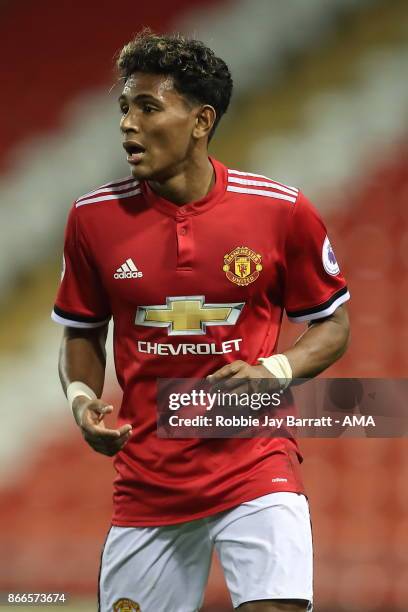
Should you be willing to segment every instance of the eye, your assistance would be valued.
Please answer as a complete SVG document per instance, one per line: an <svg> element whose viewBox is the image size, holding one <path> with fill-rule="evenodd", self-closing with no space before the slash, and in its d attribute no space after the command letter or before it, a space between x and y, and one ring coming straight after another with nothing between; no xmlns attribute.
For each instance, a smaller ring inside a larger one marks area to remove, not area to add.
<svg viewBox="0 0 408 612"><path fill-rule="evenodd" d="M156 109L152 106L149 104L143 104L142 109L144 113L149 114L155 111Z"/></svg>
<svg viewBox="0 0 408 612"><path fill-rule="evenodd" d="M124 105L121 105L119 110L122 115L126 115L129 109L128 106Z"/></svg>

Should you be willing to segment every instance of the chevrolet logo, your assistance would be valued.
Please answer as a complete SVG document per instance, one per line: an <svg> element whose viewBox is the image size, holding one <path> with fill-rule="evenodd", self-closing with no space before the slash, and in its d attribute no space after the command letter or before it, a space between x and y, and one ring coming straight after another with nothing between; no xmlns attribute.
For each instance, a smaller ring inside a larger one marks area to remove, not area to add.
<svg viewBox="0 0 408 612"><path fill-rule="evenodd" d="M167 297L165 305L139 306L136 313L135 324L151 327L166 327L169 335L205 335L207 326L224 325L234 325L240 316L244 303L218 304L205 304L205 296L183 296L179 297Z"/></svg>

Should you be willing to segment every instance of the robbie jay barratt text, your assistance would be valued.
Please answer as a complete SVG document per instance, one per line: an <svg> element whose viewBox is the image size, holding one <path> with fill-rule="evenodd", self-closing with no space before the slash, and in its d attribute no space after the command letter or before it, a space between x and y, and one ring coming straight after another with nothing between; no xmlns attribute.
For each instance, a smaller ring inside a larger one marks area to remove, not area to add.
<svg viewBox="0 0 408 612"><path fill-rule="evenodd" d="M373 416L356 415L343 417L343 419L338 419L328 416L317 418L300 418L292 415L282 418L272 417L265 415L262 419L252 416L234 415L230 417L219 415L212 417L205 415L199 415L189 418L176 415L169 416L169 425L173 427L240 427L269 427L279 429L283 427L301 427L305 428L312 427L324 427L329 428L336 424L353 427L360 426L368 426L375 427L376 424Z"/></svg>

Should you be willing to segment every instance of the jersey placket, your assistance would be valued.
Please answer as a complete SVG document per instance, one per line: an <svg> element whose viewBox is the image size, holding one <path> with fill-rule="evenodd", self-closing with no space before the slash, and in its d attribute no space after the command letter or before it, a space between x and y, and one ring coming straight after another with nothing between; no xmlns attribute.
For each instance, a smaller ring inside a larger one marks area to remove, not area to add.
<svg viewBox="0 0 408 612"><path fill-rule="evenodd" d="M182 206L176 215L176 229L177 251L177 270L192 270L193 260L193 249L192 220L191 216L186 216L186 208Z"/></svg>

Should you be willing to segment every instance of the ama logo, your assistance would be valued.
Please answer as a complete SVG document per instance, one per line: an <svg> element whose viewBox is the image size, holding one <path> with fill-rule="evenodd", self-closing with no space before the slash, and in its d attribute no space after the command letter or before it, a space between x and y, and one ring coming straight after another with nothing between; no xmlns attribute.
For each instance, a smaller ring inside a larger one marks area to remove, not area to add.
<svg viewBox="0 0 408 612"><path fill-rule="evenodd" d="M325 271L329 274L334 276L340 273L340 269L333 250L327 235L323 243L322 254L322 260Z"/></svg>

